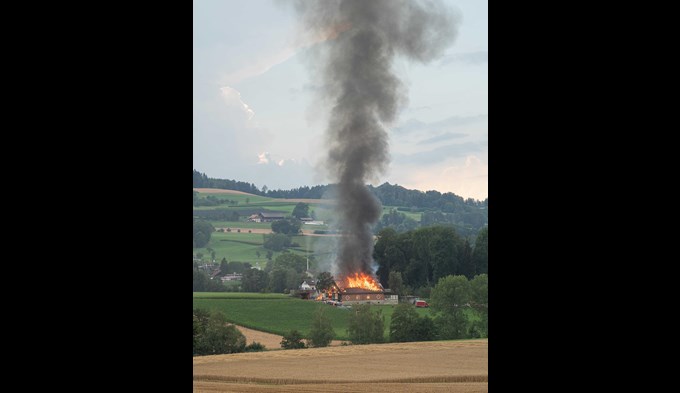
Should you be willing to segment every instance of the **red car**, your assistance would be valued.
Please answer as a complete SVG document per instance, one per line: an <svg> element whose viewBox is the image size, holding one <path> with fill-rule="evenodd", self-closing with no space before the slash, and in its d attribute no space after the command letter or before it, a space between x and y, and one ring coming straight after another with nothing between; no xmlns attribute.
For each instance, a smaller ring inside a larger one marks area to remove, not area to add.
<svg viewBox="0 0 680 393"><path fill-rule="evenodd" d="M415 304L416 307L429 307L429 305L426 301L422 300L417 300Z"/></svg>

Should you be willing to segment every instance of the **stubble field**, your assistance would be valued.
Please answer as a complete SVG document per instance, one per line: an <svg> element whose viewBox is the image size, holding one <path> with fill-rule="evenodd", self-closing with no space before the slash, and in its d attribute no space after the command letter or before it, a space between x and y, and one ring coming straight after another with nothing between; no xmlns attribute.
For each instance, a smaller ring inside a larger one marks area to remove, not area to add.
<svg viewBox="0 0 680 393"><path fill-rule="evenodd" d="M469 340L361 345L346 346L193 357L194 392L416 392L488 392L488 339Z"/></svg>

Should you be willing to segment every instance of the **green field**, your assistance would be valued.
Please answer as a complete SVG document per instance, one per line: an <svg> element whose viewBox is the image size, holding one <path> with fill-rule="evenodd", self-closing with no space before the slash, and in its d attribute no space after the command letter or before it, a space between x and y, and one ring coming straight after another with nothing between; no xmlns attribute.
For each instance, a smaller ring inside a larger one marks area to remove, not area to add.
<svg viewBox="0 0 680 393"><path fill-rule="evenodd" d="M193 292L193 299L198 299L261 299L292 299L289 295L274 293L265 293L235 292Z"/></svg>
<svg viewBox="0 0 680 393"><path fill-rule="evenodd" d="M213 232L210 240L206 247L193 249L194 254L201 252L205 259L210 256L209 247L215 251L215 259L218 262L225 258L229 261L249 262L254 266L258 264L263 268L266 264L267 260L266 258L267 250L262 247L264 235L260 234L228 232ZM280 253L273 253L275 258ZM259 250L260 256L256 255Z"/></svg>
<svg viewBox="0 0 680 393"><path fill-rule="evenodd" d="M335 332L335 339L342 340L348 340L347 331L349 310L328 305L309 300L302 300L279 294L235 293L193 293L193 307L198 308L219 310L224 312L230 322L250 328L271 333L282 335L293 329L300 331L304 336L308 333L313 315L317 308L324 307L330 319ZM371 306L374 313L381 309L385 319L385 337L388 337L390 324L394 306L377 306ZM415 310L421 315L431 315L429 309L419 308Z"/></svg>
<svg viewBox="0 0 680 393"><path fill-rule="evenodd" d="M247 233L247 230L242 229L241 234L235 231L229 232L213 232L210 240L206 247L193 249L193 253L202 253L204 261L210 258L210 253L208 247L215 251L215 260L218 262L225 258L229 261L247 262L254 266L258 266L262 268L266 265L267 261L266 257L268 250L263 247L264 239L264 234ZM292 243L298 243L299 247L290 248L288 251L305 257L315 255L320 256L330 253L332 249L333 239L328 237L308 236L292 236ZM273 252L273 260L282 252ZM312 260L310 264L310 268L315 267Z"/></svg>
<svg viewBox="0 0 680 393"><path fill-rule="evenodd" d="M418 222L420 222L421 218L421 212L399 211L396 212L401 213L403 213L405 216L410 218ZM398 208L395 206L383 206L381 217L382 219L382 215L389 214L390 209L394 209L396 210Z"/></svg>

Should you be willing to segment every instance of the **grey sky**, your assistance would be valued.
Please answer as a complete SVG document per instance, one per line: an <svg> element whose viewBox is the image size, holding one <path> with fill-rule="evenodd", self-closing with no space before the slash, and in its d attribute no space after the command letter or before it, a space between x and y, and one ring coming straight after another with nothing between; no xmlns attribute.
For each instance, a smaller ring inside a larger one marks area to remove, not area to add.
<svg viewBox="0 0 680 393"><path fill-rule="evenodd" d="M319 164L325 155L324 136L328 108L319 99L314 90L323 88L305 61L306 52L320 41L300 29L292 9L272 0L229 1L221 0L194 0L193 151L194 168L211 176L253 182L259 187L286 188L329 183ZM386 181L421 190L450 191L462 196L483 199L487 197L488 149L488 8L487 1L445 0L462 14L462 22L457 40L442 58L425 66L399 59L393 68L409 89L409 101L394 124L388 125L391 162L385 175L372 181L375 186Z"/></svg>

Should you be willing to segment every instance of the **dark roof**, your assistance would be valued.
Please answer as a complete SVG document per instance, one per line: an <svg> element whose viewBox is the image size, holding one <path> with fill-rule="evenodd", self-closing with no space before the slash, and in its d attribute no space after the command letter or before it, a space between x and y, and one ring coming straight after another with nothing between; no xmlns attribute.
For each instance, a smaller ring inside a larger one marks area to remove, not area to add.
<svg viewBox="0 0 680 393"><path fill-rule="evenodd" d="M366 294L383 293L383 291L373 291L361 288L346 288L340 293L353 294Z"/></svg>
<svg viewBox="0 0 680 393"><path fill-rule="evenodd" d="M282 213L271 213L261 212L260 215L265 218L284 218L284 214Z"/></svg>

